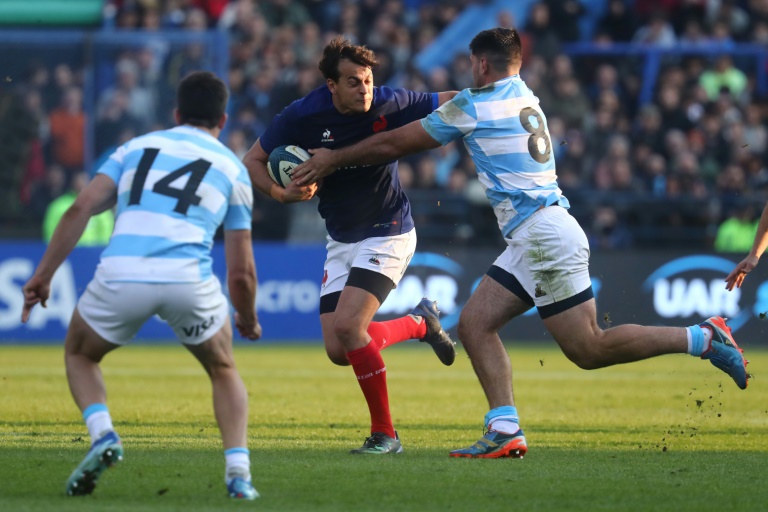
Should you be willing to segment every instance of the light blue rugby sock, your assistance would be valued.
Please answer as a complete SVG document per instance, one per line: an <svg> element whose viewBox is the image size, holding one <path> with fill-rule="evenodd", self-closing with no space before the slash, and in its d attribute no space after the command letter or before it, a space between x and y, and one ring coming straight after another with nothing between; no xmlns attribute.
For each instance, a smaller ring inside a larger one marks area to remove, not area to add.
<svg viewBox="0 0 768 512"><path fill-rule="evenodd" d="M491 410L485 415L484 420L486 429L492 429L504 433L513 434L519 430L519 417L515 406L501 406Z"/></svg>
<svg viewBox="0 0 768 512"><path fill-rule="evenodd" d="M706 345L704 332L701 326L697 325L694 325L686 328L688 343L688 348L687 353L694 356L699 357L703 354Z"/></svg>

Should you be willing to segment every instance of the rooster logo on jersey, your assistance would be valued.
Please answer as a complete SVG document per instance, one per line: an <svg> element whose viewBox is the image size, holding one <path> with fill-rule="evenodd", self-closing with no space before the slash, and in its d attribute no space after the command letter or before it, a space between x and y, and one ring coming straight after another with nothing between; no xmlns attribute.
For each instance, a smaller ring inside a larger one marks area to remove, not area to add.
<svg viewBox="0 0 768 512"><path fill-rule="evenodd" d="M378 120L373 123L373 130L375 133L379 133L387 128L387 122L386 118L382 115L381 117L380 115L379 120Z"/></svg>

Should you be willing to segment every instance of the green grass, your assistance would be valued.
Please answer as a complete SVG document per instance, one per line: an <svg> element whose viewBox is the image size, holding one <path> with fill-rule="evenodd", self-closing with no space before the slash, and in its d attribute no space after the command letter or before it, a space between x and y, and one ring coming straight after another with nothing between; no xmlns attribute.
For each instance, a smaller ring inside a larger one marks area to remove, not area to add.
<svg viewBox="0 0 768 512"><path fill-rule="evenodd" d="M521 511L554 510L700 511L765 510L768 505L768 394L758 373L768 365L768 351L749 350L750 367L758 376L744 392L709 364L686 356L672 356L591 372L576 369L552 344L511 346L517 402L531 450L523 460L454 460L447 457L448 450L470 444L481 436L486 402L463 351L452 368L441 367L427 347L415 343L394 347L385 351L393 416L406 450L403 455L383 458L353 457L346 452L360 445L367 434L368 417L364 401L350 369L332 366L320 346L238 344L235 357L250 393L250 441L255 485L263 497L255 503L230 502L223 489L223 458L211 408L209 383L195 361L181 347L136 345L109 355L103 364L112 416L125 444L125 462L104 474L93 496L72 499L63 494L64 481L88 448L88 436L66 386L61 347L0 347L0 511L174 510L185 511L239 509L314 511Z"/></svg>

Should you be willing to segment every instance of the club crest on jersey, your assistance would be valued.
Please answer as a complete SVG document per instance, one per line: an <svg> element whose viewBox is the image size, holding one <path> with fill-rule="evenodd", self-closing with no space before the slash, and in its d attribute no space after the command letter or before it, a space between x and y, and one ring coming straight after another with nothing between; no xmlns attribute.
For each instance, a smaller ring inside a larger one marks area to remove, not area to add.
<svg viewBox="0 0 768 512"><path fill-rule="evenodd" d="M376 133L380 132L386 129L387 127L387 119L382 115L381 117L380 115L379 120L378 120L373 123L373 131Z"/></svg>
<svg viewBox="0 0 768 512"><path fill-rule="evenodd" d="M371 264L376 266L380 266L380 260L378 259L378 255L374 255L367 261Z"/></svg>
<svg viewBox="0 0 768 512"><path fill-rule="evenodd" d="M334 139L331 133L330 129L327 129L323 132L321 142L324 143L334 142Z"/></svg>

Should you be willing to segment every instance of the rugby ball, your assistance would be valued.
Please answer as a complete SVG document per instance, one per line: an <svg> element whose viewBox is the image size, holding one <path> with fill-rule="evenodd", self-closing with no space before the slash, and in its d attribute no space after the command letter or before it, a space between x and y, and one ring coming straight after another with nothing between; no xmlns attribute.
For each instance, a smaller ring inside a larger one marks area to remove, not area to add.
<svg viewBox="0 0 768 512"><path fill-rule="evenodd" d="M275 148L269 155L267 167L270 177L280 186L284 188L290 183L292 170L301 163L309 159L311 155L305 150L300 147L293 145L285 145Z"/></svg>

